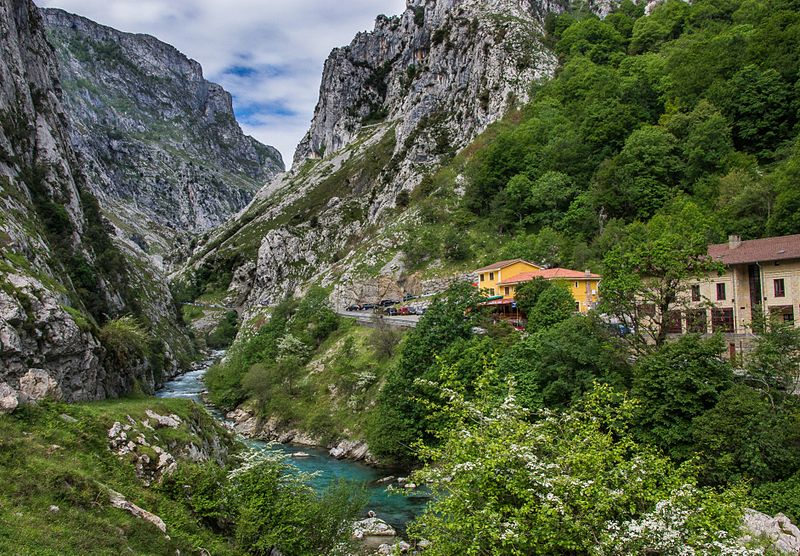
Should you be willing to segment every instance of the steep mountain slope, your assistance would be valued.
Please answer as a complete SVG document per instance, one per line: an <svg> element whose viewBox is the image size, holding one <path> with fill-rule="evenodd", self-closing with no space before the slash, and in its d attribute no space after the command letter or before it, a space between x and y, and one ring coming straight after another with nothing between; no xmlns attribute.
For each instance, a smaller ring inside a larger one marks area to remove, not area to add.
<svg viewBox="0 0 800 556"><path fill-rule="evenodd" d="M56 57L46 38L41 14L31 1L1 0L0 11L0 229L0 390L12 397L9 387L31 396L56 395L68 400L104 398L128 391L136 381L149 388L164 374L176 371L179 358L191 352L191 344L176 319L170 293L162 279L137 258L126 259L109 234L112 229L101 213L80 159L71 146L68 119L62 107ZM114 359L100 341L99 325L123 314L134 314L151 333L142 346Z"/></svg>
<svg viewBox="0 0 800 556"><path fill-rule="evenodd" d="M58 54L66 110L72 123L71 141L86 156L93 191L112 220L135 243L148 253L162 254L175 239L173 231L204 232L224 222L246 205L260 186L285 169L279 151L243 134L233 114L231 95L218 85L204 80L200 64L151 36L125 33L57 9L42 9L48 36Z"/></svg>
<svg viewBox="0 0 800 556"><path fill-rule="evenodd" d="M441 0L425 2L413 1L401 16L378 18L373 32L359 34L348 47L335 49L326 63L318 103L310 130L298 147L294 170L264 187L241 217L221 230L195 252L187 279L196 291L226 285L232 276L238 302L248 307L273 302L313 278L325 284L347 279L365 268L381 268L387 248L403 238L387 234L382 242L375 242L375 233L392 223L391 215L400 211L425 174L466 145L490 123L500 118L511 105L527 101L531 84L553 73L557 59L542 43L544 13L561 7L523 0L466 1ZM210 286L208 277L228 274Z"/></svg>

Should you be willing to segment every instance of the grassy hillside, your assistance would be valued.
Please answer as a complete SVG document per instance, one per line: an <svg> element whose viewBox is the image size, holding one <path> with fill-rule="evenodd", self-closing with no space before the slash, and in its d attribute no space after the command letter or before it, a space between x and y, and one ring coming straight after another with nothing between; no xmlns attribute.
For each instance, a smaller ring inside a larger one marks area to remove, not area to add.
<svg viewBox="0 0 800 556"><path fill-rule="evenodd" d="M200 406L188 400L144 398L69 405L53 403L22 407L0 419L0 478L6 486L0 496L0 553L47 555L120 554L164 555L209 553L217 555L270 554L273 549L298 556L351 553L351 524L365 502L361 488L341 481L318 494L308 483L309 478L277 456L246 450ZM153 524L113 505L114 493L164 521L165 533ZM151 412L181 421L164 423Z"/></svg>
<svg viewBox="0 0 800 556"><path fill-rule="evenodd" d="M262 321L254 334L242 334L223 363L212 368L207 377L210 399L222 407L231 408L249 400L247 405L264 419L274 418L281 429L296 429L311 434L325 444L343 438L362 440L366 437L369 414L375 403L388 371L396 361L396 353L404 332L387 326L364 327L351 320L338 317L325 305L325 290L312 290L305 299L287 301L276 307L267 321Z"/></svg>
<svg viewBox="0 0 800 556"><path fill-rule="evenodd" d="M153 431L138 427L153 445L157 444L177 456L189 444L202 445L216 436L233 449L233 442L222 429L214 425L209 415L200 406L185 400L162 400L143 398L71 405L53 403L21 408L0 420L0 476L6 487L0 497L0 552L7 554L63 555L68 554L175 554L177 550L190 554L203 547L215 554L244 554L234 544L203 523L181 499L173 499L157 487L147 488L137 476L132 461L120 458L107 447L108 431L116 421L128 424L128 415L140 424L148 409L163 415L176 414L184 422L178 429L164 428ZM162 518L166 524L168 538L153 525L109 504L109 489L119 492L130 501ZM50 511L50 506L57 506L59 511Z"/></svg>

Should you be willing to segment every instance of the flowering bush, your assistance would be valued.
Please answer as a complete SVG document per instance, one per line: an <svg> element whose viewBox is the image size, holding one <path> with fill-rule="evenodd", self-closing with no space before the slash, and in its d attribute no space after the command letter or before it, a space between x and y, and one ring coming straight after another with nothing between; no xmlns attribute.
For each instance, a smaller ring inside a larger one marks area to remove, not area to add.
<svg viewBox="0 0 800 556"><path fill-rule="evenodd" d="M677 466L658 452L635 442L627 429L637 406L634 401L607 386L596 386L575 408L563 413L541 412L532 424L528 412L518 406L511 392L499 406L488 396L469 402L455 389L444 388L441 395L449 401L444 410L453 425L441 433L440 444L420 449L426 465L414 475L414 482L429 484L434 498L424 514L409 528L413 535L433 541L429 555L622 554L642 553L641 549L665 550L664 554L744 554L735 543L743 510L739 492L717 493L695 487L695 478L689 465Z"/></svg>

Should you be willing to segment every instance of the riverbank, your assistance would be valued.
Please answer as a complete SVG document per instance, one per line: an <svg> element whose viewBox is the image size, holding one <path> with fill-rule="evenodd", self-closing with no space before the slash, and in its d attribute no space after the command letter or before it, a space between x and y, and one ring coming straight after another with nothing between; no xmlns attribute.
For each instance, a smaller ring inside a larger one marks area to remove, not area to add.
<svg viewBox="0 0 800 556"><path fill-rule="evenodd" d="M405 331L379 323L374 328L361 326L352 320L339 317L328 308L312 310L313 300L302 299L296 306L276 308L274 317L252 332L245 326L223 362L211 368L206 378L210 401L225 411L243 435L270 441L288 442L325 447L333 450L333 455L375 464L380 463L367 446L373 413L389 372L397 363L399 345ZM321 310L326 318L317 316Z"/></svg>
<svg viewBox="0 0 800 556"><path fill-rule="evenodd" d="M230 422L237 433L249 439L255 439L282 444L291 444L303 447L311 447L326 450L330 457L362 463L375 467L380 467L379 462L369 451L369 447L365 441L343 438L329 442L324 442L322 438L302 430L282 425L278 419L272 418L265 420L260 420L255 413L241 406L234 410L226 413L226 419Z"/></svg>
<svg viewBox="0 0 800 556"><path fill-rule="evenodd" d="M301 472L313 474L310 484L318 492L322 492L338 480L343 479L366 485L368 500L366 512L374 512L375 516L391 525L400 535L404 534L407 523L422 512L428 500L421 492L408 495L392 493L388 487L395 486L404 491L403 484L396 481L405 475L401 470L367 465L363 458L359 461L331 454L328 448L313 444L314 439L302 433L296 437L306 443L294 442L294 435L285 442L276 442L272 439L260 437L257 433L257 419L252 416L243 423L249 423L244 427L224 415L212 405L205 403L210 413L222 423L241 436L250 449L288 456L291 464ZM212 354L199 367L180 376L166 384L156 395L160 397L182 398L204 403L206 387L203 378L208 368L225 353L220 351ZM299 452L306 455L296 458Z"/></svg>

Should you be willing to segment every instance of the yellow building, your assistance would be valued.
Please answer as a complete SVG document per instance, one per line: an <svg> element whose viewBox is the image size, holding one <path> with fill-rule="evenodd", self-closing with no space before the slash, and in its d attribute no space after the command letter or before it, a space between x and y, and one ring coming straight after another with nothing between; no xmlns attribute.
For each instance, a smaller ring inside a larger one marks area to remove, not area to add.
<svg viewBox="0 0 800 556"><path fill-rule="evenodd" d="M515 298L516 289L520 284L538 278L549 280L559 280L569 285L572 294L576 302L576 311L584 313L595 307L598 301L598 285L601 277L588 271L583 272L562 268L556 268L544 269L532 263L519 259L512 259L495 263L477 270L478 278L478 288L492 298L485 304L503 306L512 306Z"/></svg>
<svg viewBox="0 0 800 556"><path fill-rule="evenodd" d="M508 279L503 280L496 285L499 295L503 295L503 300L511 300L515 299L516 288L521 284L539 278L560 281L568 285L576 304L576 311L584 313L595 307L598 301L598 286L601 277L588 271L583 272L562 268L551 268L521 273Z"/></svg>
<svg viewBox="0 0 800 556"><path fill-rule="evenodd" d="M522 273L540 270L540 266L528 262L521 259L513 259L498 262L479 269L475 272L478 274L478 288L492 296L501 295L497 284L505 279L509 279Z"/></svg>

